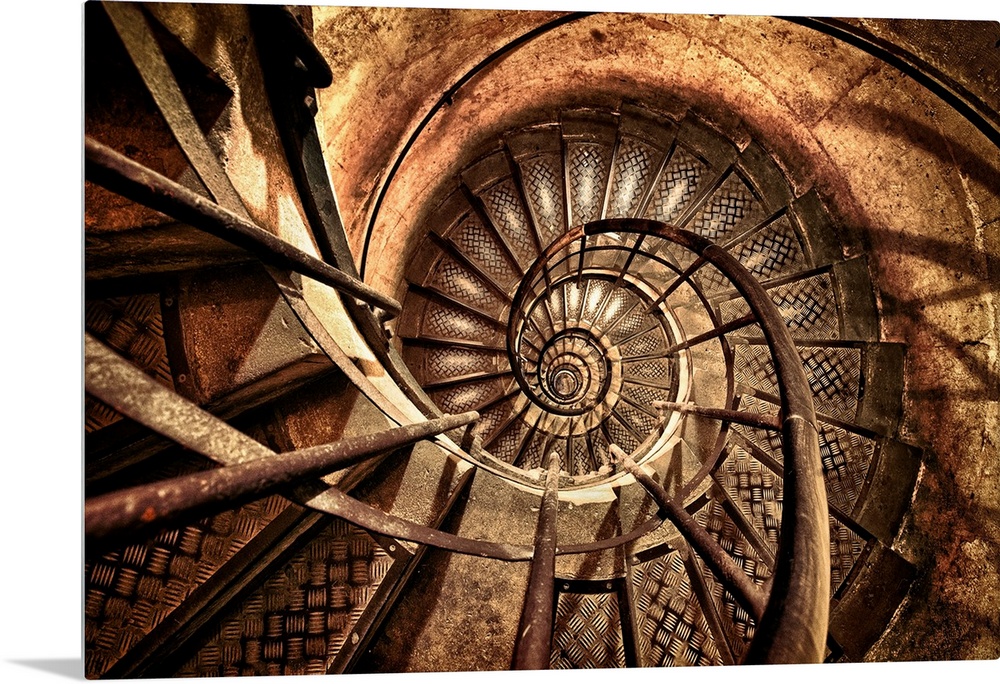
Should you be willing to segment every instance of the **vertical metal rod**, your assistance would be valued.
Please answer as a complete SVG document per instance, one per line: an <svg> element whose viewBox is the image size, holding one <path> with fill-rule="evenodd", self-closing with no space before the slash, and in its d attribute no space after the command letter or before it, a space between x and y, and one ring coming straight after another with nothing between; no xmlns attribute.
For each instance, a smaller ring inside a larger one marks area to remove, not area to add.
<svg viewBox="0 0 1000 684"><path fill-rule="evenodd" d="M643 233L636 236L636 237L630 249L625 262L622 266L616 279L616 286L620 283L629 269L633 261L640 251L647 234Z"/></svg>
<svg viewBox="0 0 1000 684"><path fill-rule="evenodd" d="M515 456L511 463L516 467L519 467L524 456L542 421L546 413L540 412L533 424L521 441ZM529 402L528 406L532 405Z"/></svg>
<svg viewBox="0 0 1000 684"><path fill-rule="evenodd" d="M632 253L626 260L626 265L622 267L618 275L612 283L604 297L594 317L594 323L600 320L603 315L613 296L615 291L620 287L628 266L631 262L631 257L635 255ZM640 245L645 235L639 235L636 241L636 245ZM615 259L617 263L617 255Z"/></svg>
<svg viewBox="0 0 1000 684"><path fill-rule="evenodd" d="M553 449L548 455L546 480L536 529L534 550L526 595L516 640L512 669L519 670L537 670L550 668L551 644L554 628L555 566L557 535L558 486L560 469L560 455Z"/></svg>
<svg viewBox="0 0 1000 684"><path fill-rule="evenodd" d="M475 441L479 436L479 428L480 424L478 419L466 425L461 442L461 448L468 453L472 452Z"/></svg>
<svg viewBox="0 0 1000 684"><path fill-rule="evenodd" d="M762 590L755 584L702 526L656 482L616 445L611 445L610 450L617 460L656 501L661 510L678 529L713 571L725 588L729 590L758 623L763 615L766 605L766 598Z"/></svg>

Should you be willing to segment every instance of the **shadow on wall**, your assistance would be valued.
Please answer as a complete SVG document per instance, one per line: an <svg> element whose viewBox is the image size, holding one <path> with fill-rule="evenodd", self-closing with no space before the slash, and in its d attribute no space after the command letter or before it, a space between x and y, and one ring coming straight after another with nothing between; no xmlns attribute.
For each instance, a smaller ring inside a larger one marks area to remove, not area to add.
<svg viewBox="0 0 1000 684"><path fill-rule="evenodd" d="M995 360L989 360L987 339L992 335L995 343L1000 341L1000 325L990 307L1000 304L1000 217L985 217L985 226L960 226L954 231L955 239L946 239L921 231L919 226L907 233L877 227L853 228L851 233L865 237L865 251L893 253L935 264L954 274L954 279L964 284L907 298L883 290L880 294L884 318L903 317L910 327L935 338L934 347L951 350L972 376L980 381L979 387L949 385L948 395L956 399L997 401L1000 397L1000 381ZM1000 189L1000 153L991 159L946 131L931 127L924 122L874 104L858 106L869 115L858 117L859 124L895 138L909 146L916 146L950 166L965 179L995 193ZM992 324L981 338L962 339L936 325L927 315L927 309L937 304L966 304L949 315L978 316ZM915 399L936 398L942 393L930 390L917 390L910 395ZM969 243L967 236L982 228L984 244L979 247ZM930 228L939 234L948 234L952 230L947 225ZM996 149L987 144L984 149Z"/></svg>

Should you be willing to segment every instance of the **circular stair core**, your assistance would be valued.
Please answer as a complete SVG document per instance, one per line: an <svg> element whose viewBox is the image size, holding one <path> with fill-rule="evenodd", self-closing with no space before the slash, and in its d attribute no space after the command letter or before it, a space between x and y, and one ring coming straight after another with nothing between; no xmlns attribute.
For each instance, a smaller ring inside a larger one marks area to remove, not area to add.
<svg viewBox="0 0 1000 684"><path fill-rule="evenodd" d="M610 234L597 236L584 246L567 236L588 220L631 216L698 224L696 232L722 241L748 231L765 217L763 205L748 184L729 168L714 168L733 147L726 141L712 141L719 149L706 149L700 127L684 141L674 124L666 123L645 141L627 132L652 128L624 125L618 140L606 138L607 122L623 115L609 112L590 136L576 124L570 141L559 123L542 123L502 135L507 150L486 155L459 175L452 192L428 220L425 240L413 262L399 330L404 357L430 397L446 412L473 409L481 413L479 458L499 475L538 488L543 454L554 448L560 455L566 477L560 489L594 486L621 477L608 450L614 443L688 496L719 458L729 426L684 417L657 402L735 409L731 348L724 335L684 348L688 338L719 327L723 321L714 296L734 290L710 265L685 274L695 256L658 238ZM802 253L786 249L785 254L765 255L772 273ZM538 269L543 261L544 280L527 284L524 275ZM513 319L524 320L524 332L512 341Z"/></svg>
<svg viewBox="0 0 1000 684"><path fill-rule="evenodd" d="M833 591L846 588L851 569L894 533L912 489L887 487L879 473L915 464L914 451L894 438L900 407L902 346L879 341L878 316L865 258L856 245L846 245L817 193L795 194L777 163L756 140L731 141L695 114L669 115L625 103L616 110L574 109L482 142L481 155L431 193L436 208L423 211L423 238L407 261L406 288L396 336L405 361L430 398L445 412L480 411L479 438L471 454L486 470L518 488L541 492L543 455L554 448L561 456L560 500L600 503L619 523L615 534L634 535L627 551L633 557L677 547L676 530L668 523L651 535L639 532L656 514L647 494L608 455L612 443L627 453L754 572L754 582L764 582L777 552L783 497L783 456L777 432L689 412L690 406L756 414L765 422L778 419L780 394L769 349L742 296L719 271L680 246L645 234L602 232L584 237L584 226L601 219L649 219L695 233L731 254L759 281L783 317L803 361L818 416L819 439L830 508ZM583 514L579 505L566 511L567 523Z"/></svg>

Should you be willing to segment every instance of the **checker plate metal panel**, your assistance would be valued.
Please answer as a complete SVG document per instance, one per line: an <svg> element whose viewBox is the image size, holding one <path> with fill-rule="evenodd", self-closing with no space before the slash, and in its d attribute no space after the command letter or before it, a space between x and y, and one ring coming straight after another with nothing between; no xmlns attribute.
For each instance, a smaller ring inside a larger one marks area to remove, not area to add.
<svg viewBox="0 0 1000 684"><path fill-rule="evenodd" d="M693 589L680 553L674 550L664 556L635 566L632 573L637 615L637 638L643 665L650 667L716 665L723 664L715 641Z"/></svg>
<svg viewBox="0 0 1000 684"><path fill-rule="evenodd" d="M164 337L163 324L158 293L111 298L102 300L87 300L85 308L85 330L164 385L170 389L174 388ZM97 430L121 419L121 415L109 406L88 395L85 402L85 429L88 433Z"/></svg>
<svg viewBox="0 0 1000 684"><path fill-rule="evenodd" d="M671 224L686 208L696 193L707 167L693 156L679 147L661 175L655 192L646 213L647 218Z"/></svg>
<svg viewBox="0 0 1000 684"><path fill-rule="evenodd" d="M625 656L617 596L615 593L583 594L559 592L557 601L551 662L552 669L571 669L625 667Z"/></svg>
<svg viewBox="0 0 1000 684"><path fill-rule="evenodd" d="M257 534L289 504L281 496L272 496L184 527L164 530L147 542L133 544L87 561L85 565L85 619L84 630L86 675L91 678L100 676L128 650L157 626L193 591ZM160 470L154 479L163 479L197 471L201 468L193 458Z"/></svg>
<svg viewBox="0 0 1000 684"><path fill-rule="evenodd" d="M367 533L341 520L332 520L330 526L270 578L231 614L225 617L195 655L179 668L177 676L297 675L325 673L392 565L392 559Z"/></svg>

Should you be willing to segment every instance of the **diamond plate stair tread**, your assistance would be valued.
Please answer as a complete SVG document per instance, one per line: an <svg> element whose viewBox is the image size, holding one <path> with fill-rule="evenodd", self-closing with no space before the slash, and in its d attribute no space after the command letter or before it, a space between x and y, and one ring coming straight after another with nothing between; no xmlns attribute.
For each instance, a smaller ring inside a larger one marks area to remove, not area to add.
<svg viewBox="0 0 1000 684"><path fill-rule="evenodd" d="M682 147L678 146L657 181L657 185L646 212L646 218L672 224L688 206L689 202L696 196L701 180L706 175L707 166Z"/></svg>
<svg viewBox="0 0 1000 684"><path fill-rule="evenodd" d="M703 203L703 207L686 228L716 243L728 242L755 225L765 218L765 212L761 202L743 180L733 172L723 182Z"/></svg>
<svg viewBox="0 0 1000 684"><path fill-rule="evenodd" d="M804 339L794 341L803 360L808 380L814 393L814 403L819 417L854 426L860 430L881 435L894 435L902 415L902 387L906 347L901 343ZM776 401L777 389L770 361L762 355L764 340L753 337L741 338L738 332L728 337L736 356L734 366L738 383L768 400Z"/></svg>
<svg viewBox="0 0 1000 684"><path fill-rule="evenodd" d="M94 678L107 670L128 650L157 626L194 590L258 533L289 504L281 496L272 496L184 527L164 530L146 542L135 543L97 558L88 558L85 567L85 612L84 635L87 675ZM157 480L201 469L176 464L160 470Z"/></svg>
<svg viewBox="0 0 1000 684"><path fill-rule="evenodd" d="M427 282L428 286L434 288L475 309L489 313L496 317L503 308L504 304L482 279L450 256L444 255L436 266L431 277Z"/></svg>
<svg viewBox="0 0 1000 684"><path fill-rule="evenodd" d="M735 257L760 281L769 280L806 270L811 266L807 260L804 248L788 216L784 215L769 224L762 229L749 234L728 251Z"/></svg>
<svg viewBox="0 0 1000 684"><path fill-rule="evenodd" d="M504 236L504 238L513 251L522 268L527 268L537 255L538 251L533 237L528 217L521 203L518 190L512 179L508 178L480 193L480 197L493 224Z"/></svg>
<svg viewBox="0 0 1000 684"><path fill-rule="evenodd" d="M823 347L799 346L798 350L805 368L817 411L842 421L853 422L857 420L861 395L863 374L861 349L846 347ZM779 393L776 375L770 353L765 345L733 345L735 378L737 382L775 396Z"/></svg>
<svg viewBox="0 0 1000 684"><path fill-rule="evenodd" d="M715 475L740 510L744 518L752 524L773 555L777 554L783 502L783 478L758 461L746 449L732 445ZM830 527L831 581L831 598L836 593L865 548L866 540L830 515Z"/></svg>
<svg viewBox="0 0 1000 684"><path fill-rule="evenodd" d="M525 195L531 206L542 241L543 250L565 231L562 162L558 154L551 153L538 155L520 163Z"/></svg>
<svg viewBox="0 0 1000 684"><path fill-rule="evenodd" d="M391 565L393 560L367 533L341 520L331 519L331 524L229 615L223 618L215 632L206 639L196 654L178 669L177 676L291 675L324 674Z"/></svg>
<svg viewBox="0 0 1000 684"><path fill-rule="evenodd" d="M102 300L88 300L85 309L85 330L169 388L175 389L165 344L159 294L153 293L110 298ZM84 419L85 430L89 433L118 421L122 416L114 409L93 397L86 396Z"/></svg>
<svg viewBox="0 0 1000 684"><path fill-rule="evenodd" d="M721 665L723 662L697 597L692 588L683 560L678 551L671 551L661 557L637 564L632 569L632 579L637 617L637 637L642 665L649 667L712 665Z"/></svg>
<svg viewBox="0 0 1000 684"><path fill-rule="evenodd" d="M607 430L607 436L613 444L617 445L627 453L633 452L639 445L640 441L633 433L628 426L613 414L602 424Z"/></svg>
<svg viewBox="0 0 1000 684"><path fill-rule="evenodd" d="M433 301L429 301L420 325L421 334L431 338L455 339L488 344L497 348L502 346L503 335L498 328L487 323L479 317L466 310L453 306Z"/></svg>
<svg viewBox="0 0 1000 684"><path fill-rule="evenodd" d="M502 461L509 463L513 463L518 453L519 448L529 428L524 423L521 419L516 419L509 424L506 428L501 431L489 447L490 452L497 458Z"/></svg>
<svg viewBox="0 0 1000 684"><path fill-rule="evenodd" d="M623 137L619 145L612 174L607 218L632 217L639 208L639 203L650 180L660 154L653 146L631 136Z"/></svg>
<svg viewBox="0 0 1000 684"><path fill-rule="evenodd" d="M557 600L550 666L554 669L577 669L625 667L625 654L617 595L611 592L595 594L564 593L559 591Z"/></svg>
<svg viewBox="0 0 1000 684"><path fill-rule="evenodd" d="M482 380L472 380L446 389L429 391L429 395L441 409L448 413L455 414L477 409L491 401L506 394L510 383L513 379L504 377Z"/></svg>
<svg viewBox="0 0 1000 684"><path fill-rule="evenodd" d="M445 381L464 376L483 373L493 373L510 368L505 353L486 350L467 349L455 347L425 349L422 355L421 373L420 378L426 384Z"/></svg>
<svg viewBox="0 0 1000 684"><path fill-rule="evenodd" d="M431 549L392 614L387 618L383 635L370 649L354 672L473 671L505 669L511 660L527 583L529 564L498 561ZM461 536L522 545L533 545L537 516L538 496L505 486L501 479L484 470L477 470L466 501L460 501L441 529ZM496 497L497 489L509 492L510 496ZM479 597L478 601L467 601L469 594Z"/></svg>
<svg viewBox="0 0 1000 684"><path fill-rule="evenodd" d="M481 411L479 426L481 440L484 444L490 441L510 418L513 415L516 399L514 398L499 402L490 408Z"/></svg>
<svg viewBox="0 0 1000 684"><path fill-rule="evenodd" d="M832 425L820 420L818 424L819 431L820 453L827 490L827 497L830 504L849 514L859 499L868 478L878 444L876 439ZM737 425L732 428L777 462L782 463L780 441L775 433L745 426ZM777 405L751 396L742 397L741 410L768 415L777 415Z"/></svg>
<svg viewBox="0 0 1000 684"><path fill-rule="evenodd" d="M566 166L569 179L569 195L572 227L580 226L600 218L605 192L605 179L607 175L611 154L609 147L601 143L578 142L567 144L567 159Z"/></svg>
<svg viewBox="0 0 1000 684"><path fill-rule="evenodd" d="M762 586L771 573L727 513L719 500L713 498L695 514L695 518L758 586ZM755 622L729 591L724 588L704 562L698 557L697 564L720 617L726 638L737 662L742 660L754 635Z"/></svg>
<svg viewBox="0 0 1000 684"><path fill-rule="evenodd" d="M530 439L521 450L521 454L518 461L514 463L524 470L531 470L542 467L545 446L552 442L552 435L549 434L539 429L534 432Z"/></svg>
<svg viewBox="0 0 1000 684"><path fill-rule="evenodd" d="M772 287L767 290L794 338L840 340L840 323L835 290L829 273L817 273L792 282ZM719 310L724 323L748 314L750 307L742 300L729 300L719 303ZM751 325L744 328L743 335L762 336L759 326Z"/></svg>
<svg viewBox="0 0 1000 684"><path fill-rule="evenodd" d="M458 249L468 258L503 287L510 291L518 281L517 273L504 248L499 244L491 231L484 227L480 219L473 213L466 217L449 235Z"/></svg>

